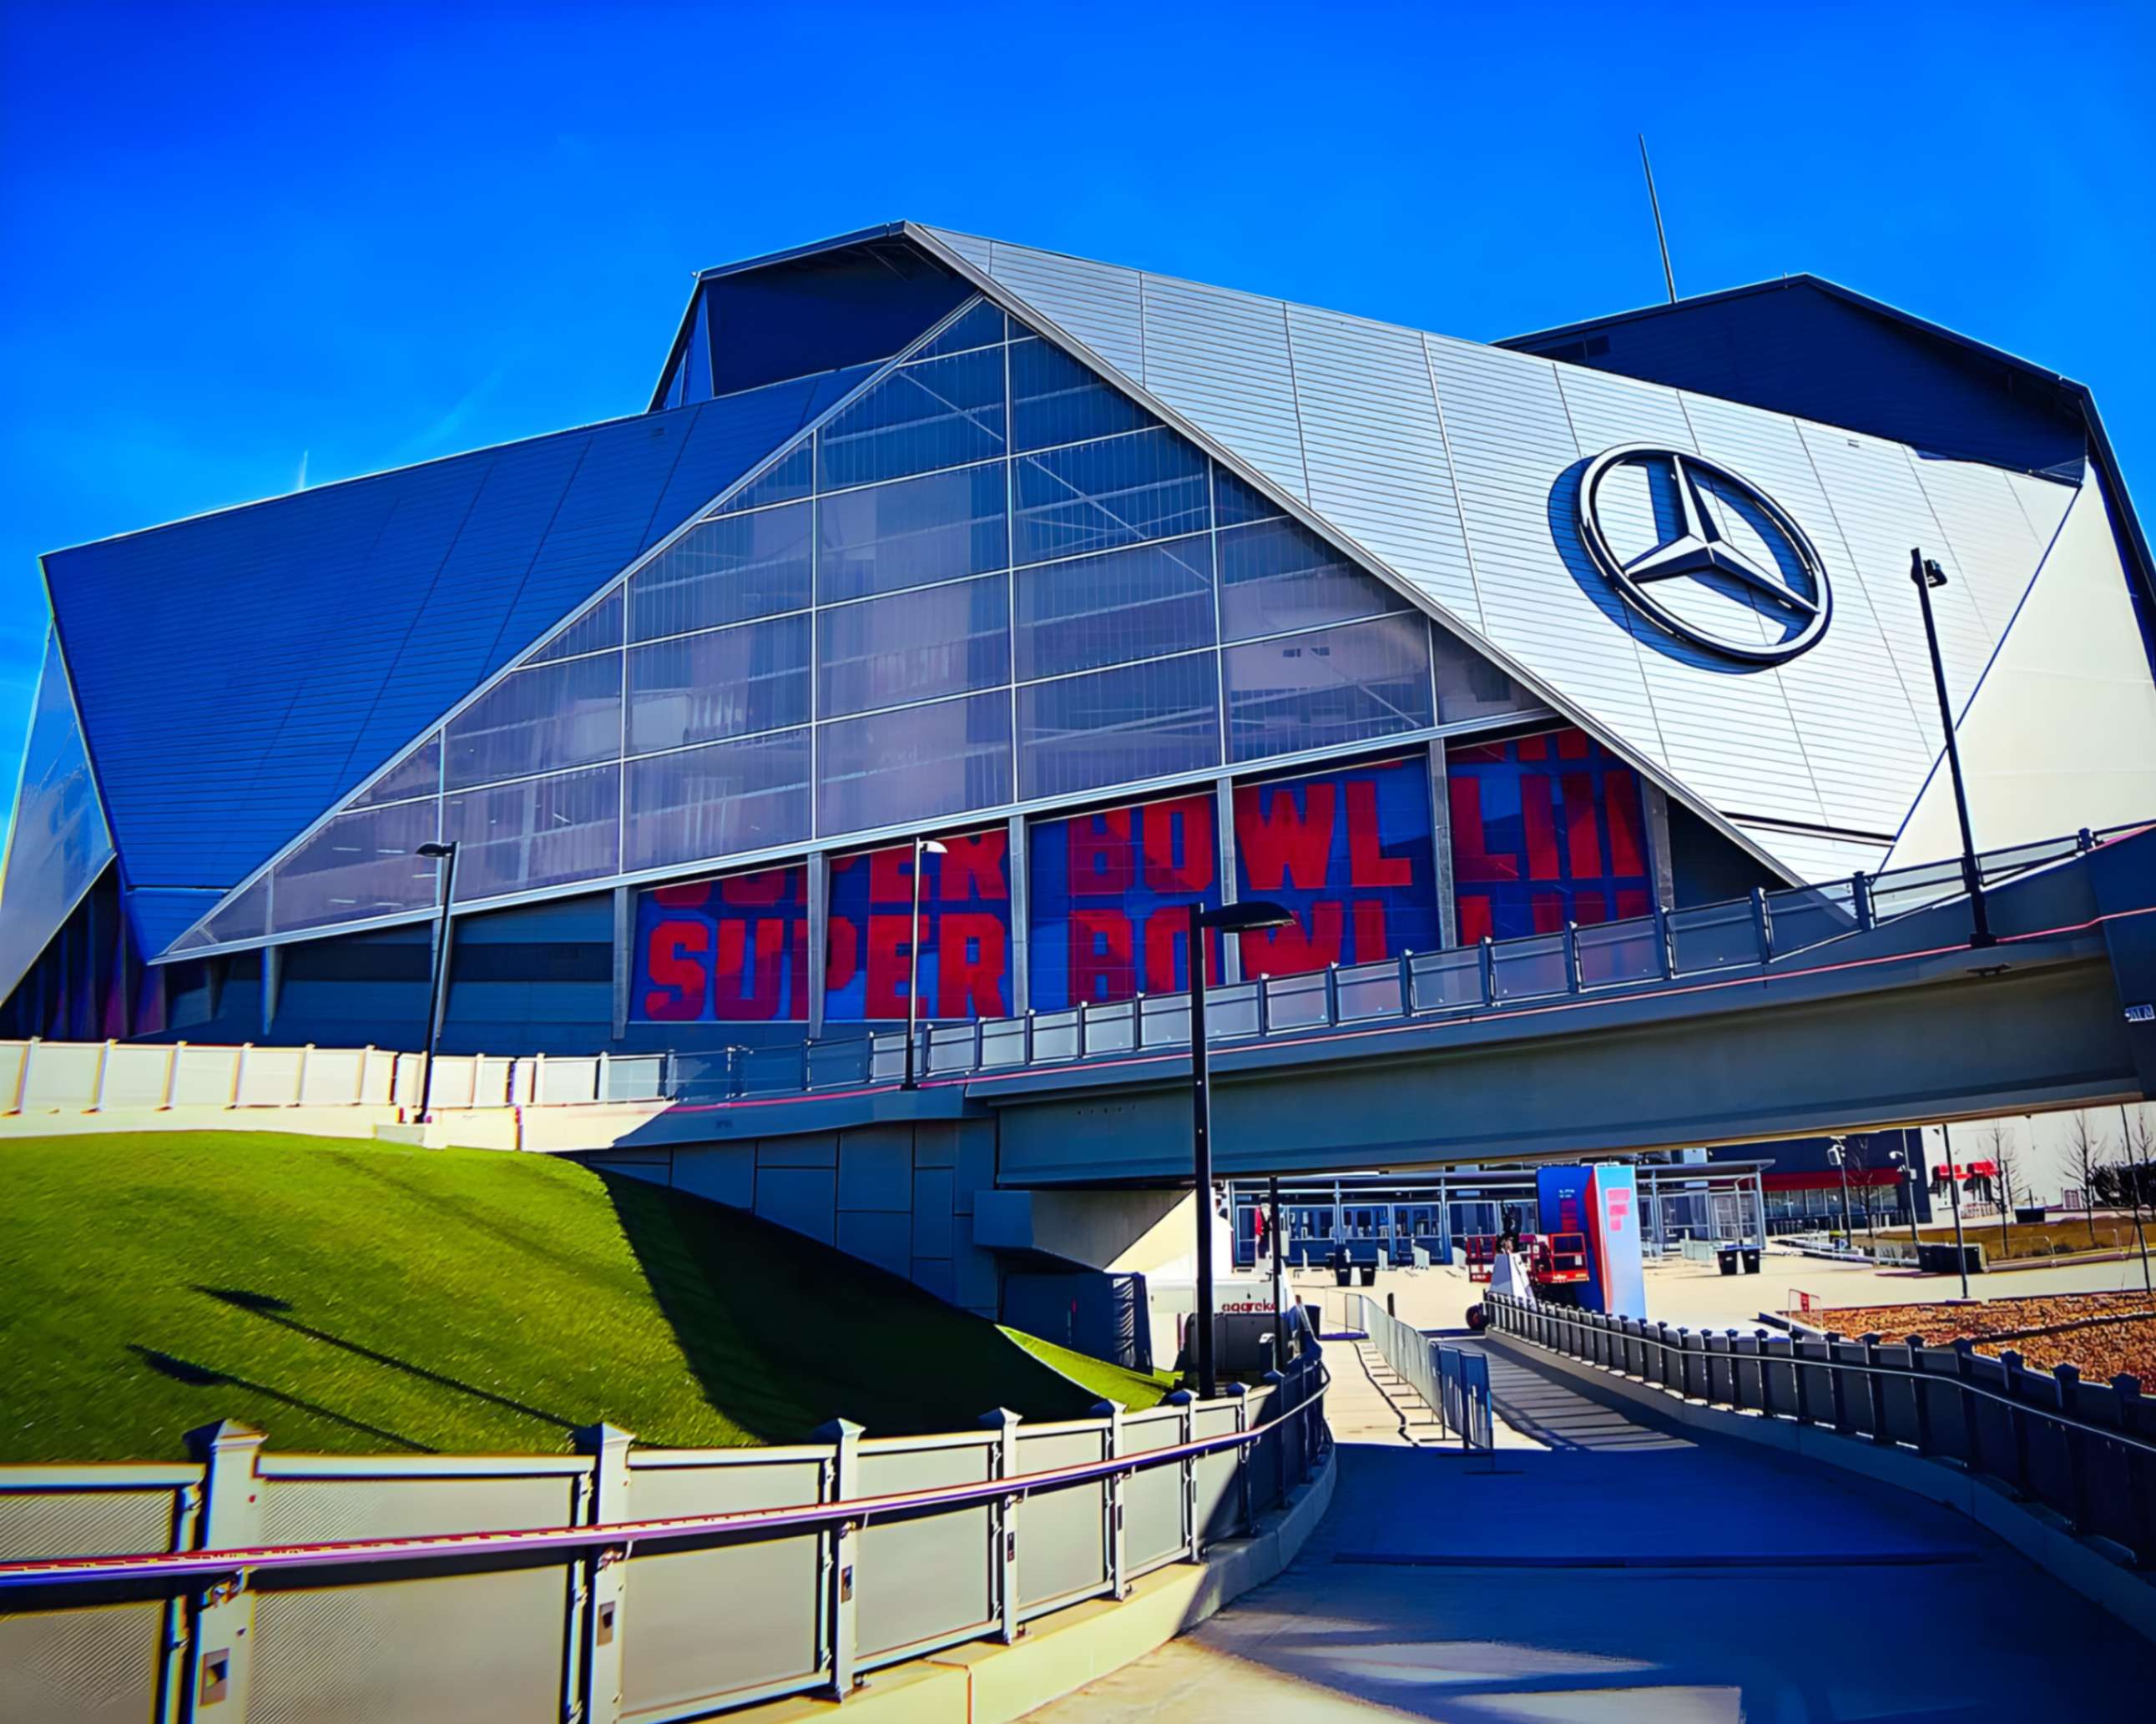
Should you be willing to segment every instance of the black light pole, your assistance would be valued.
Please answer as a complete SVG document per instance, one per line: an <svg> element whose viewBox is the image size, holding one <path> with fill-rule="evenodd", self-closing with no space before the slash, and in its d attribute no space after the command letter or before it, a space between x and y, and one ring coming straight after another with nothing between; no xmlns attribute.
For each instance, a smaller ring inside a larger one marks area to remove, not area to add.
<svg viewBox="0 0 2156 1724"><path fill-rule="evenodd" d="M1831 1138L1829 1152L1830 1161L1840 1172L1841 1201L1841 1219L1845 1249L1853 1249L1853 1233L1850 1216L1850 1203L1844 1140L1840 1137Z"/></svg>
<svg viewBox="0 0 2156 1724"><path fill-rule="evenodd" d="M1279 1183L1276 1176L1268 1179L1268 1236L1270 1244L1274 1312L1274 1366L1276 1370L1283 1368L1285 1360L1284 1307L1282 1275L1282 1248L1280 1235Z"/></svg>
<svg viewBox="0 0 2156 1724"><path fill-rule="evenodd" d="M1915 1170L1909 1165L1906 1153L1899 1149L1891 1152L1891 1156L1897 1168L1898 1176L1903 1186L1905 1200L1908 1206L1908 1216L1912 1234L1912 1247L1921 1249L1921 1239L1917 1226Z"/></svg>
<svg viewBox="0 0 2156 1724"><path fill-rule="evenodd" d="M913 839L911 873L911 904L909 938L907 1021L902 1089L911 1090L918 1087L916 1067L916 1044L917 1039L920 931L921 921L921 883L923 857L927 854L945 855L947 849L941 841Z"/></svg>
<svg viewBox="0 0 2156 1724"><path fill-rule="evenodd" d="M1932 589L1947 585L1947 578L1937 561L1924 558L1920 547L1912 548L1911 577L1918 591L1957 810L1962 846L1962 872L1970 900L1973 925L1972 946L1988 947L1994 943L1974 842L1973 829L1956 736L1956 732L1930 595Z"/></svg>
<svg viewBox="0 0 2156 1724"><path fill-rule="evenodd" d="M1955 1166L1951 1142L1950 1125L1942 1122L1942 1129L1955 1233L1956 1256L1960 1276L1963 1301L1969 1298L1967 1266L1958 1193L1958 1171Z"/></svg>
<svg viewBox="0 0 2156 1724"><path fill-rule="evenodd" d="M1213 1301L1212 1159L1209 1137L1209 1075L1207 1045L1204 933L1210 930L1237 934L1289 925L1293 918L1282 906L1262 900L1207 908L1196 901L1189 905L1187 961L1189 977L1194 1120L1194 1183L1197 1210L1196 1323L1198 1330L1197 1362L1201 1397L1209 1398L1216 1393Z"/></svg>
<svg viewBox="0 0 2156 1724"><path fill-rule="evenodd" d="M415 854L439 862L438 885L440 900L430 992L425 1060L418 1109L418 1121L423 1126L428 1122L439 1039L444 1012L449 962L450 908L453 900L458 843L454 841L424 843Z"/></svg>
<svg viewBox="0 0 2156 1724"><path fill-rule="evenodd" d="M2135 1153L2135 1142L2125 1104L2121 1102L2122 1137L2120 1168L2133 1197L2133 1213L2138 1245L2143 1271L2145 1293L2156 1296L2156 1285L2153 1285L2147 1242L2141 1219L2141 1192L2143 1166Z"/></svg>

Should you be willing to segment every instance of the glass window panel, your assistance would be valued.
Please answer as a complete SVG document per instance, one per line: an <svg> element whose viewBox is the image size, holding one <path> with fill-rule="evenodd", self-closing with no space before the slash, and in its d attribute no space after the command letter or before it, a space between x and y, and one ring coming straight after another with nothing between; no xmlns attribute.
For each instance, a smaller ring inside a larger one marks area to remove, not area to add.
<svg viewBox="0 0 2156 1724"><path fill-rule="evenodd" d="M1002 342L1005 336L1005 316L1000 308L984 300L979 300L921 351L923 358Z"/></svg>
<svg viewBox="0 0 2156 1724"><path fill-rule="evenodd" d="M627 767L627 870L639 870L707 859L783 844L803 842L810 837L811 732L804 727L747 741L699 747L633 762Z"/></svg>
<svg viewBox="0 0 2156 1724"><path fill-rule="evenodd" d="M1230 759L1238 762L1353 742L1428 726L1432 723L1428 633L1419 615L1389 618L1224 649Z"/></svg>
<svg viewBox="0 0 2156 1724"><path fill-rule="evenodd" d="M444 836L458 844L456 896L459 903L618 873L620 767L610 764L445 798Z"/></svg>
<svg viewBox="0 0 2156 1724"><path fill-rule="evenodd" d="M998 691L826 724L819 728L819 831L825 835L917 822L1011 801L1010 702L1007 694Z"/></svg>
<svg viewBox="0 0 2156 1724"><path fill-rule="evenodd" d="M270 881L266 875L252 883L208 919L204 926L205 941L187 942L214 944L248 938L259 938L269 932L267 920Z"/></svg>
<svg viewBox="0 0 2156 1724"><path fill-rule="evenodd" d="M1006 468L996 463L890 483L819 500L817 598L824 603L862 598L997 569L1008 562L1005 508Z"/></svg>
<svg viewBox="0 0 2156 1724"><path fill-rule="evenodd" d="M827 490L862 485L996 458L1004 453L1004 357L999 348L987 348L901 367L816 434L820 488Z"/></svg>
<svg viewBox="0 0 2156 1724"><path fill-rule="evenodd" d="M1009 576L1001 574L828 608L819 614L819 715L836 716L950 694L1004 685L1009 680Z"/></svg>
<svg viewBox="0 0 2156 1724"><path fill-rule="evenodd" d="M1221 577L1221 628L1225 640L1235 641L1406 610L1406 600L1294 521L1282 518L1262 524L1223 531L1218 535Z"/></svg>
<svg viewBox="0 0 2156 1724"><path fill-rule="evenodd" d="M362 808L435 794L439 787L441 737L436 732L388 769L352 802L354 808Z"/></svg>
<svg viewBox="0 0 2156 1724"><path fill-rule="evenodd" d="M1541 703L1526 690L1520 688L1505 671L1435 623L1430 625L1435 651L1440 721L1446 724L1540 709Z"/></svg>
<svg viewBox="0 0 2156 1724"><path fill-rule="evenodd" d="M284 932L435 906L437 860L415 854L418 846L437 839L437 803L430 799L339 815L316 832L274 868L274 931Z"/></svg>
<svg viewBox="0 0 2156 1724"><path fill-rule="evenodd" d="M8 858L4 890L0 890L0 999L33 967L114 854L56 635L49 631L21 767L12 832L0 824L0 844Z"/></svg>
<svg viewBox="0 0 2156 1724"><path fill-rule="evenodd" d="M515 671L452 721L446 730L446 784L451 788L468 787L614 757L619 752L621 664L618 657L608 654Z"/></svg>
<svg viewBox="0 0 2156 1724"><path fill-rule="evenodd" d="M1203 531L1209 526L1207 460L1201 452L1163 428L1021 458L1016 462L1016 561L1033 562Z"/></svg>
<svg viewBox="0 0 2156 1724"><path fill-rule="evenodd" d="M806 439L712 512L716 516L807 497L813 489L814 454L811 440Z"/></svg>
<svg viewBox="0 0 2156 1724"><path fill-rule="evenodd" d="M533 654L529 663L550 662L621 646L624 603L621 587L617 586L598 603L568 625Z"/></svg>
<svg viewBox="0 0 2156 1724"><path fill-rule="evenodd" d="M1145 780L1219 764L1218 687L1215 655L1208 652L1022 687L1019 692L1022 796L1028 799Z"/></svg>
<svg viewBox="0 0 2156 1724"><path fill-rule="evenodd" d="M638 641L732 623L806 608L809 603L812 566L811 506L806 503L702 521L631 577L630 638Z"/></svg>
<svg viewBox="0 0 2156 1724"><path fill-rule="evenodd" d="M1153 417L1053 345L1036 336L1014 341L1009 349L1014 449L1027 450L1101 438L1155 425Z"/></svg>
<svg viewBox="0 0 2156 1724"><path fill-rule="evenodd" d="M1215 629L1211 538L1200 536L1027 568L1018 577L1016 658L1020 680L1059 675L1174 653L1213 643Z"/></svg>
<svg viewBox="0 0 2156 1724"><path fill-rule="evenodd" d="M810 618L803 613L638 646L629 654L629 752L642 753L804 724L811 718L809 673Z"/></svg>
<svg viewBox="0 0 2156 1724"><path fill-rule="evenodd" d="M1214 494L1219 526L1224 528L1281 516L1284 512L1270 500L1223 468L1214 468Z"/></svg>

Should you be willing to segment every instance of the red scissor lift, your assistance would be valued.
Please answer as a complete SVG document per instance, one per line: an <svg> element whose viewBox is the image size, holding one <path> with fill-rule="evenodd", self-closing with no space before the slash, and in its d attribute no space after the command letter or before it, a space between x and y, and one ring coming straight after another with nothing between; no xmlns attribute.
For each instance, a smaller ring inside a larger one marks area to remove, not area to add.
<svg viewBox="0 0 2156 1724"><path fill-rule="evenodd" d="M1538 1295L1556 1302L1568 1302L1576 1296L1558 1290L1586 1283L1589 1274L1586 1238L1583 1233L1571 1232L1546 1235L1521 1234L1517 1249L1527 1266L1530 1283ZM1470 1282L1491 1282L1496 1258L1499 1255L1502 1236L1494 1234L1466 1235L1462 1243Z"/></svg>

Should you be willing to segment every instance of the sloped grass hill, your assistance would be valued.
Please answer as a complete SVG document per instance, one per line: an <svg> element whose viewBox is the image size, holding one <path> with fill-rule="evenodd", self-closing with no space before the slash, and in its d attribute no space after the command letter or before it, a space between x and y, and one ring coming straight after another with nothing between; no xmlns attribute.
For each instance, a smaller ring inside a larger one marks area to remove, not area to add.
<svg viewBox="0 0 2156 1724"><path fill-rule="evenodd" d="M872 1267L737 1211L550 1157L490 1152L432 1151L247 1131L23 1137L0 1147L0 1463L177 1459L187 1430L228 1417L264 1428L274 1449L322 1452L567 1452L578 1427L609 1420L652 1445L709 1446L795 1441L840 1414L880 1434L968 1428L997 1405L1037 1419L1082 1416L1105 1386L1098 1367L1082 1384L1002 1331ZM1159 1384L1137 1376L1115 1384L1137 1405L1158 1398Z"/></svg>

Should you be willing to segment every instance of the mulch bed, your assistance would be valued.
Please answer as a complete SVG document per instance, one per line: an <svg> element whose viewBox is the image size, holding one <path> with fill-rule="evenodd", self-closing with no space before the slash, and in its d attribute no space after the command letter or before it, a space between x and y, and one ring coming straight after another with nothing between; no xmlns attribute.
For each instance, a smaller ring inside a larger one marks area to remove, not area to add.
<svg viewBox="0 0 2156 1724"><path fill-rule="evenodd" d="M1936 1347L1967 1337L1979 1352L1995 1356L2005 1351L2017 1352L2029 1367L2047 1369L2064 1362L2077 1366L2085 1378L2100 1382L2124 1373L2156 1386L2156 1304L2144 1293L2135 1291L2003 1298L1968 1305L1928 1303L1833 1308L1804 1314L1805 1322L1847 1336L1876 1333L1897 1341L1914 1333Z"/></svg>

